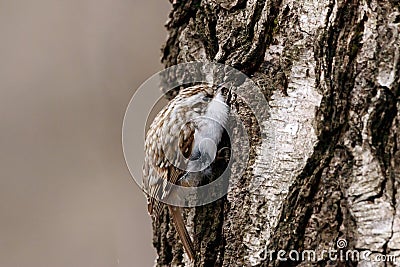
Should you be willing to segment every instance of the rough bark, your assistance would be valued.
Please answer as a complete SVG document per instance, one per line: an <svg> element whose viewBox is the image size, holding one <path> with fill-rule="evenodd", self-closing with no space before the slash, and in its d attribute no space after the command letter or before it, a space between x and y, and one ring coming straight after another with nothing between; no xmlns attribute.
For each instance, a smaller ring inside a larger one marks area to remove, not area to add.
<svg viewBox="0 0 400 267"><path fill-rule="evenodd" d="M249 109L237 98L232 106L242 119L250 137L251 149L248 168L240 180L230 181L230 191L225 198L208 205L188 210L186 216L198 253L196 261L192 263L182 256L182 251L166 211L154 231L154 244L158 253L157 266L265 266L328 265L393 266L394 262L379 262L330 260L326 255L316 261L279 261L268 252L294 249L300 251L312 249L317 251L335 249L339 239L347 240L346 250L371 251L373 255L399 255L396 263L400 263L400 217L399 194L400 170L399 133L400 121L399 80L400 74L399 53L400 39L399 35L400 15L398 1L316 0L297 1L289 0L190 0L174 1L167 27L169 36L163 50L162 61L166 67L179 63L193 61L211 61L230 65L249 75L261 88L269 104L269 118L265 121L257 122Z"/></svg>

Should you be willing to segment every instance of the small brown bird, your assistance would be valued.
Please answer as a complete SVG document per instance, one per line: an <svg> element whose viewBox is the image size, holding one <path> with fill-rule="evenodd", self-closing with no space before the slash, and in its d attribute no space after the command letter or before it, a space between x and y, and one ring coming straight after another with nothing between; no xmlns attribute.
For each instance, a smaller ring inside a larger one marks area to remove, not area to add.
<svg viewBox="0 0 400 267"><path fill-rule="evenodd" d="M145 159L143 169L143 188L148 196L148 211L153 218L157 219L163 205L162 201L177 193L167 183L185 186L195 186L199 184L198 175L191 175L191 173L199 173L206 175L212 171L210 165L214 161L217 152L216 148L220 141L227 122L229 109L225 102L225 98L222 93L222 89L207 85L196 85L182 90L166 107L161 110L152 123L147 134L145 144ZM192 261L195 257L195 250L191 239L188 233L179 207L168 205L169 211L186 252Z"/></svg>

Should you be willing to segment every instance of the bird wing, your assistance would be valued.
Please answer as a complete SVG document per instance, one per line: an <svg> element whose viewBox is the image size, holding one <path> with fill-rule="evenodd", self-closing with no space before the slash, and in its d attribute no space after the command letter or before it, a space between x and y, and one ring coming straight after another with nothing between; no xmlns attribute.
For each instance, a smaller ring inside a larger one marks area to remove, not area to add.
<svg viewBox="0 0 400 267"><path fill-rule="evenodd" d="M159 200L168 198L171 194L172 184L177 184L179 180L186 172L187 162L191 155L194 142L194 137L196 129L195 121L190 121L182 126L178 138L173 138L169 144L164 144L164 146L153 145L147 147L156 149L152 154L157 158L160 159L160 157L165 160L164 164L160 164L156 160L152 159L146 164L152 164L152 166L147 166L147 168L156 171L152 174L148 173L148 181L147 192L149 196L148 205L148 210L150 214L154 214L156 216L160 214L162 208L162 204ZM144 173L144 177L146 177L146 173Z"/></svg>
<svg viewBox="0 0 400 267"><path fill-rule="evenodd" d="M181 152L186 159L189 159L191 155L193 147L196 128L193 120L188 122L182 128L180 132L179 139L179 148Z"/></svg>

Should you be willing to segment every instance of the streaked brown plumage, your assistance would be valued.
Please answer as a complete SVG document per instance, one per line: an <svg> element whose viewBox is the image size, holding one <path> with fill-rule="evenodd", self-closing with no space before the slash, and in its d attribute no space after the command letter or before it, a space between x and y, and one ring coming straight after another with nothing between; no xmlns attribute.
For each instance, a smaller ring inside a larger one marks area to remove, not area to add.
<svg viewBox="0 0 400 267"><path fill-rule="evenodd" d="M148 211L155 218L157 218L161 210L163 203L159 202L175 192L168 187L167 181L173 184L178 184L183 175L186 173L185 168L190 164L188 160L194 151L194 146L198 142L194 139L202 137L201 128L204 123L198 121L198 117L206 115L210 103L216 94L211 86L201 85L197 85L181 90L179 94L158 114L151 125L146 137L145 146L145 159L143 171L143 186L145 191L148 195ZM192 261L195 256L194 247L186 228L181 213L180 208L168 205L169 211L186 252ZM222 132L219 128L215 138L217 143L220 141ZM226 121L227 108L222 108L223 118Z"/></svg>

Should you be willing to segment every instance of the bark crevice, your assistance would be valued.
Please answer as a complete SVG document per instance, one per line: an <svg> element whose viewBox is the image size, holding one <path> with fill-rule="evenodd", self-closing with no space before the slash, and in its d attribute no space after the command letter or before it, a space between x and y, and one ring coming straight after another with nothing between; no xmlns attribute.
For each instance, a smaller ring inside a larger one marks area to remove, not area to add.
<svg viewBox="0 0 400 267"><path fill-rule="evenodd" d="M159 223L163 226L155 230L155 245L160 256L158 266L178 265L201 266L283 266L333 265L368 266L368 262L351 260L346 263L324 257L314 262L288 261L284 262L276 260L276 251L294 249L298 251L312 249L317 252L337 248L337 240L344 239L348 242L344 250L371 251L373 255L400 255L400 206L399 202L400 170L399 134L400 108L400 14L398 1L314 0L301 1L287 0L192 0L186 2L176 1L167 26L169 36L164 48L162 61L166 67L186 61L214 61L235 67L248 75L257 83L269 104L267 121L258 122L246 104L238 98L233 98L232 107L243 121L250 138L251 150L247 169L243 176L231 182L231 190L225 199L186 213L200 257L192 264L177 255L182 253L180 245L173 241L174 232L170 228L167 214Z"/></svg>

